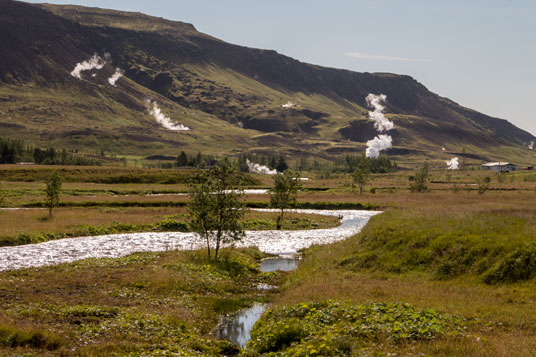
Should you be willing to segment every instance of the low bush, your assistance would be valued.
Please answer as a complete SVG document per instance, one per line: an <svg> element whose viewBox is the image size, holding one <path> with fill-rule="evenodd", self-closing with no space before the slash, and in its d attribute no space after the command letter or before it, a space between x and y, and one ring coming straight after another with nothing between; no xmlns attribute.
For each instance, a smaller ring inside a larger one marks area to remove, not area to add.
<svg viewBox="0 0 536 357"><path fill-rule="evenodd" d="M463 329L463 319L453 316L440 314L433 310L420 310L406 304L398 303L374 303L359 305L330 301L315 303L304 303L276 308L266 312L256 324L252 330L247 352L251 355L259 353L281 353L294 356L321 355L347 355L352 353L355 347L371 342L386 341L401 342L419 340L432 340L447 335L459 335Z"/></svg>

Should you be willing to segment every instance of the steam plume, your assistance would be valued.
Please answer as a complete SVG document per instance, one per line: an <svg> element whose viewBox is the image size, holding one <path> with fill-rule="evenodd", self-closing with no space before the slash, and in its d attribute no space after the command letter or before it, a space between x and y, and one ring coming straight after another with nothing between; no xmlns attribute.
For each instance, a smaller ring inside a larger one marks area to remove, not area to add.
<svg viewBox="0 0 536 357"><path fill-rule="evenodd" d="M266 166L251 162L248 158L246 162L250 172L267 175L273 175L277 174L277 170L272 170Z"/></svg>
<svg viewBox="0 0 536 357"><path fill-rule="evenodd" d="M122 77L124 73L120 68L116 68L116 70L114 74L109 78L108 79L109 84L113 86L116 86L116 82Z"/></svg>
<svg viewBox="0 0 536 357"><path fill-rule="evenodd" d="M534 149L534 141L533 141L529 143L528 146L529 149L532 150Z"/></svg>
<svg viewBox="0 0 536 357"><path fill-rule="evenodd" d="M290 101L289 101L285 104L281 105L281 107L286 108L290 108L296 106L296 104Z"/></svg>
<svg viewBox="0 0 536 357"><path fill-rule="evenodd" d="M379 157L380 151L387 149L392 147L392 140L391 136L384 134L375 137L374 139L367 141L366 157L370 157L375 158Z"/></svg>
<svg viewBox="0 0 536 357"><path fill-rule="evenodd" d="M374 126L378 132L388 131L394 128L394 124L384 116L383 111L385 108L384 104L387 98L385 94L376 95L371 93L366 98L367 105L375 109L373 112L369 112L369 118L375 122ZM367 141L366 157L370 157L375 158L379 157L381 151L392 147L392 137L386 134L382 134L375 137L374 139Z"/></svg>
<svg viewBox="0 0 536 357"><path fill-rule="evenodd" d="M394 124L390 121L384 116L383 111L385 108L384 104L387 98L386 95L382 94L378 95L373 94L369 94L366 98L367 106L374 108L374 112L369 112L369 118L375 122L374 127L380 132L388 131L394 128Z"/></svg>
<svg viewBox="0 0 536 357"><path fill-rule="evenodd" d="M72 76L76 78L81 79L81 72L90 70L95 69L99 70L103 68L107 61L111 59L110 53L105 53L104 58L100 57L96 52L90 59L79 63L77 63L75 67L71 73Z"/></svg>
<svg viewBox="0 0 536 357"><path fill-rule="evenodd" d="M446 163L449 171L450 170L458 170L459 163L458 161L458 157L455 157L448 161L446 161Z"/></svg>
<svg viewBox="0 0 536 357"><path fill-rule="evenodd" d="M156 101L152 102L149 100L147 100L147 104L149 113L155 118L157 122L167 129L174 131L188 131L191 129L181 124L177 124L172 122L170 118L164 115L161 111Z"/></svg>

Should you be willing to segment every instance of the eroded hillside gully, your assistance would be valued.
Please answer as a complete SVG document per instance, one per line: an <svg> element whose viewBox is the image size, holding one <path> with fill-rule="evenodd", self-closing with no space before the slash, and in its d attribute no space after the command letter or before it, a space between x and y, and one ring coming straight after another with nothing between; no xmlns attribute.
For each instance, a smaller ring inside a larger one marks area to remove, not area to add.
<svg viewBox="0 0 536 357"><path fill-rule="evenodd" d="M175 250L194 250L203 248L203 242L193 233L171 232L120 234L64 239L29 245L0 248L0 271L67 263L88 258L117 258L137 252ZM335 216L341 217L341 224L336 228L296 231L246 231L246 237L236 246L241 247L256 246L263 252L273 254L279 257L264 260L261 266L261 271L290 270L297 268L296 255L298 251L314 244L328 244L342 240L358 233L372 216L381 212L375 211L343 210L319 210L301 209L294 212ZM229 318L224 318L218 326L217 337L225 339L244 348L249 339L252 327L269 305L257 303L245 310L241 311ZM269 289L273 287L265 286L258 289ZM269 209L263 209L259 211L274 211Z"/></svg>

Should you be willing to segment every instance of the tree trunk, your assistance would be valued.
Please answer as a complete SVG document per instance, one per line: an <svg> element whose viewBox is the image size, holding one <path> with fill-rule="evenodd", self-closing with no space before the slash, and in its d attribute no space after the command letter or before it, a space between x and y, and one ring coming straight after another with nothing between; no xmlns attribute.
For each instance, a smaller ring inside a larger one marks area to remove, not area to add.
<svg viewBox="0 0 536 357"><path fill-rule="evenodd" d="M209 261L211 258L211 256L210 243L208 234L206 238L207 244L207 249Z"/></svg>
<svg viewBox="0 0 536 357"><path fill-rule="evenodd" d="M52 216L52 208L53 210L52 206L49 206L49 218L53 217Z"/></svg>
<svg viewBox="0 0 536 357"><path fill-rule="evenodd" d="M220 245L221 236L221 232L219 231L218 231L216 239L215 256L215 260L219 259L218 258L218 253Z"/></svg>

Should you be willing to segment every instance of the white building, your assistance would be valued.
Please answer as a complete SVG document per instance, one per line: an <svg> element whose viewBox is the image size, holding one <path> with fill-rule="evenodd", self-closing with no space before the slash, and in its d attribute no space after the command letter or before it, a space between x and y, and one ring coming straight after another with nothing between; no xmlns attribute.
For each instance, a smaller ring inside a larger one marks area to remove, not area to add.
<svg viewBox="0 0 536 357"><path fill-rule="evenodd" d="M505 172L516 171L517 169L517 165L511 163L505 162L492 162L484 164L481 166L481 170L485 170L495 172Z"/></svg>

